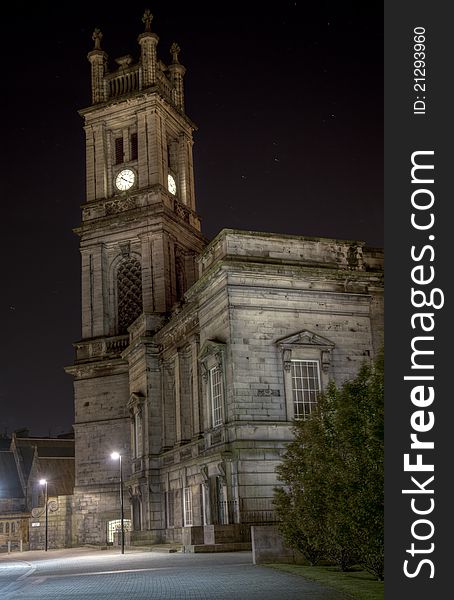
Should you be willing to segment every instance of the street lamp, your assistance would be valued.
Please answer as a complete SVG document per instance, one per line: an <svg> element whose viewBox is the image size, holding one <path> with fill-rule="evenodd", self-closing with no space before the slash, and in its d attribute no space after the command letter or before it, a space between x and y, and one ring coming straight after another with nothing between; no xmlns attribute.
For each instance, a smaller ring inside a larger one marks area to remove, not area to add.
<svg viewBox="0 0 454 600"><path fill-rule="evenodd" d="M124 540L125 539L124 532L124 514L123 491L123 486L122 463L122 456L117 452L113 452L110 457L114 460L119 460L120 478L120 494L121 516L121 553L124 554L124 549L125 545Z"/></svg>
<svg viewBox="0 0 454 600"><path fill-rule="evenodd" d="M39 480L40 485L45 486L45 551L49 550L48 549L48 484L47 480L43 479Z"/></svg>

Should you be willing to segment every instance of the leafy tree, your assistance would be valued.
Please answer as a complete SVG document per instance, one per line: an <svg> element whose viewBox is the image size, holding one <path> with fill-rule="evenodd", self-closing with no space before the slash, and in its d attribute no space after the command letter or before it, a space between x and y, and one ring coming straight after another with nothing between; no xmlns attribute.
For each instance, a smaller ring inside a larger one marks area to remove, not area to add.
<svg viewBox="0 0 454 600"><path fill-rule="evenodd" d="M384 361L382 353L378 358L373 368L363 367L357 377L343 386L338 411L338 431L343 432L347 458L346 467L351 478L350 493L352 540L359 556L359 563L382 580L384 575L384 524L383 517L384 499L383 495L384 481Z"/></svg>
<svg viewBox="0 0 454 600"><path fill-rule="evenodd" d="M317 407L308 419L295 422L294 439L289 445L282 464L277 468L278 476L284 486L276 490L274 502L281 520L281 531L288 544L302 552L312 565L323 555L332 559L345 571L357 561L382 580L383 573L383 356L380 356L373 367L364 365L355 379L346 383L339 389L332 383L320 398Z"/></svg>

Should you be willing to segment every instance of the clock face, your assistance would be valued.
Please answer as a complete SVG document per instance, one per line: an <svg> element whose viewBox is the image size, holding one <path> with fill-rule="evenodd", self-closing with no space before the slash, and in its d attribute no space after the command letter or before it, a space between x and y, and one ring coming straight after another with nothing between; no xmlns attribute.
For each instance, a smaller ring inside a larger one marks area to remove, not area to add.
<svg viewBox="0 0 454 600"><path fill-rule="evenodd" d="M118 190L125 191L129 189L134 185L135 179L135 173L130 169L122 169L117 175L115 180L115 184Z"/></svg>
<svg viewBox="0 0 454 600"><path fill-rule="evenodd" d="M168 189L171 194L176 195L177 188L176 187L176 183L174 177L170 174L168 174Z"/></svg>

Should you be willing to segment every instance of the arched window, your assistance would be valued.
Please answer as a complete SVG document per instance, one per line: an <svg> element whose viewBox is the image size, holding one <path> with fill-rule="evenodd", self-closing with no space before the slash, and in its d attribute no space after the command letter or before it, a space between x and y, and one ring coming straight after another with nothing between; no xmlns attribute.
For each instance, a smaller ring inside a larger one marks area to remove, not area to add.
<svg viewBox="0 0 454 600"><path fill-rule="evenodd" d="M4 523L2 523L4 522L0 523L0 534L3 534L4 532Z"/></svg>
<svg viewBox="0 0 454 600"><path fill-rule="evenodd" d="M176 292L177 300L181 299L185 291L185 280L184 259L184 255L179 247L175 247L175 263L176 285Z"/></svg>
<svg viewBox="0 0 454 600"><path fill-rule="evenodd" d="M5 533L8 534L9 534L9 522L7 522L5 526Z"/></svg>
<svg viewBox="0 0 454 600"><path fill-rule="evenodd" d="M127 257L122 260L117 271L117 287L118 309L118 334L126 333L127 329L142 312L142 283L141 266L139 261L131 257Z"/></svg>

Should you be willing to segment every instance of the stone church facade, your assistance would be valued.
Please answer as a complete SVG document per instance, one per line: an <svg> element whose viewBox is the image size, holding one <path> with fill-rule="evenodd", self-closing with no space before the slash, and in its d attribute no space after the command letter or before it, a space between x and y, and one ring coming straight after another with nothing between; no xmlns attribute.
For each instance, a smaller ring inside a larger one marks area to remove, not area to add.
<svg viewBox="0 0 454 600"><path fill-rule="evenodd" d="M340 383L356 374L362 362L372 360L383 344L383 258L381 250L367 248L363 242L228 230L223 230L209 243L203 238L195 201L192 153L194 124L184 111L184 68L179 62L179 46L172 45L170 65L157 57L158 36L151 30L151 15L145 11L145 30L138 38L141 55L137 64L127 55L116 60L118 68L109 72L98 29L93 36L95 46L88 56L91 65L92 105L80 112L85 121L87 194L79 228L82 269L82 339L75 344L76 362L66 370L74 377L75 409L76 478L74 496L74 544L110 542L120 513L118 464L109 459L114 450L122 455L126 505L125 514L133 541L152 543L175 541L188 545L243 541L247 524L273 520L272 494L276 481L275 469L291 436L292 420L308 415L319 393L331 379Z"/></svg>

